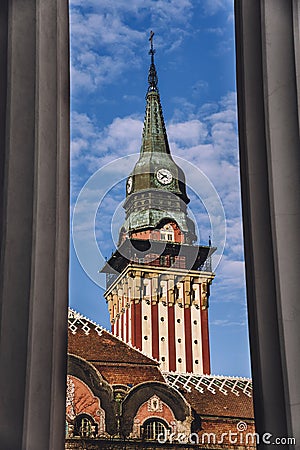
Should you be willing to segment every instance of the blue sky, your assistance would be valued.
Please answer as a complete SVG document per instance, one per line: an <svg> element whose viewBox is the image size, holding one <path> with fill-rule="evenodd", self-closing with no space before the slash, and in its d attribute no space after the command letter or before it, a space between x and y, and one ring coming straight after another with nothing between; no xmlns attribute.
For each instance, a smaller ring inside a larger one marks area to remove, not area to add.
<svg viewBox="0 0 300 450"><path fill-rule="evenodd" d="M219 195L226 217L226 244L220 264L216 267L216 277L212 286L210 302L210 330L212 369L213 374L250 376L240 198L238 158L234 42L233 0L113 0L71 0L71 106L72 110L71 127L72 138L71 151L71 214L81 189L85 186L88 197L81 200L79 220L74 228L75 234L83 236L87 243L85 255L87 264L84 270L80 264L71 240L70 285L70 306L106 327L110 327L103 291L85 272L87 266L98 276L97 271L101 266L101 258L90 253L88 240L92 239L91 224L102 256L109 257L114 247L115 234L122 221L122 202L125 196L125 177L132 169L136 156L128 157L139 152L145 107L149 61L149 31L154 30L155 61L158 73L160 95L172 154L194 164L210 181ZM201 202L201 184L199 180L197 193L189 189L191 213L197 221L201 243L206 245L211 228L208 214ZM186 173L188 187L197 186L197 172ZM98 175L92 179L101 185L91 185L90 178L96 171ZM91 219L95 215L95 226Z"/></svg>

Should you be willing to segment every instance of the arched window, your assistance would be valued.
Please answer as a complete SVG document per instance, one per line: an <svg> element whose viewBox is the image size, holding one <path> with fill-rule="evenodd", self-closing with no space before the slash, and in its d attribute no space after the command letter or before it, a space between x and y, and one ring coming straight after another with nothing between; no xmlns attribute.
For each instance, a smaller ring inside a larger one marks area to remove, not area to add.
<svg viewBox="0 0 300 450"><path fill-rule="evenodd" d="M159 419L155 418L151 419L146 420L143 426L143 436L145 440L159 440L157 439L163 440L167 438L169 430L169 428L166 423Z"/></svg>
<svg viewBox="0 0 300 450"><path fill-rule="evenodd" d="M168 241L174 241L174 230L171 224L167 224L161 229L160 234L161 240Z"/></svg>
<svg viewBox="0 0 300 450"><path fill-rule="evenodd" d="M89 415L85 414L81 414L77 417L76 417L74 433L75 436L86 437L96 437L97 432L96 428L97 426L94 421Z"/></svg>

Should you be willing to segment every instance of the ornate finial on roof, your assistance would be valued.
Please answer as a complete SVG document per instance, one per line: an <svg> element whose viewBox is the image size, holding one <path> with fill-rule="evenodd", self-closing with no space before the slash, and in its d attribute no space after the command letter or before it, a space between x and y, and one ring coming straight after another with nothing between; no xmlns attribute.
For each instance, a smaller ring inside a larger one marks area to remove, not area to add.
<svg viewBox="0 0 300 450"><path fill-rule="evenodd" d="M151 61L148 78L149 87L148 88L148 92L149 92L153 91L158 92L157 83L158 83L158 79L154 62L154 58L155 50L153 47L153 41L154 33L151 29L149 38L150 44L150 48L149 53L151 56Z"/></svg>
<svg viewBox="0 0 300 450"><path fill-rule="evenodd" d="M153 54L155 53L155 50L153 48L153 38L155 33L151 30L150 33L149 41L150 41L151 48L149 52L150 55L150 53Z"/></svg>

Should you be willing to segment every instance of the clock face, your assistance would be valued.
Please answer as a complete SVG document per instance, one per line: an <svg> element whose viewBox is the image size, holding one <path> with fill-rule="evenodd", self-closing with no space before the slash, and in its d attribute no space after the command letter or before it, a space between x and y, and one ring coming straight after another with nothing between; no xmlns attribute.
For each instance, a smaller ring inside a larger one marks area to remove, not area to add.
<svg viewBox="0 0 300 450"><path fill-rule="evenodd" d="M130 194L132 190L133 185L133 181L132 177L129 177L127 181L127 193Z"/></svg>
<svg viewBox="0 0 300 450"><path fill-rule="evenodd" d="M164 168L160 169L159 169L156 174L157 179L161 184L166 185L171 183L173 178L171 172L167 169L162 169Z"/></svg>

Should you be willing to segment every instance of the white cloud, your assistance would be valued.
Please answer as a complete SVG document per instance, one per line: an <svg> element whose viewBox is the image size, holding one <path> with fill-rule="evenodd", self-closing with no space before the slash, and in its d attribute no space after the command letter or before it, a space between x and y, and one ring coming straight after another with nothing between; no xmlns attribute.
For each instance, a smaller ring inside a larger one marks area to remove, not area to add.
<svg viewBox="0 0 300 450"><path fill-rule="evenodd" d="M244 317L239 321L233 320L232 318L220 319L215 319L210 322L211 326L224 327L245 326L246 322L245 317Z"/></svg>
<svg viewBox="0 0 300 450"><path fill-rule="evenodd" d="M180 143L185 147L189 147L195 145L200 142L203 142L207 136L207 130L205 124L198 120L194 119L189 121L172 123L168 125L168 134L170 141L175 141L176 143Z"/></svg>
<svg viewBox="0 0 300 450"><path fill-rule="evenodd" d="M206 30L207 32L218 36L222 36L224 34L225 30L225 29L220 27L217 27L213 28L207 28Z"/></svg>
<svg viewBox="0 0 300 450"><path fill-rule="evenodd" d="M131 28L123 22L122 23L121 17L115 14L102 12L98 13L93 12L89 13L83 13L77 9L72 9L71 14L71 24L72 47L77 49L84 48L84 50L97 43L105 47L109 47L116 44L123 46L134 45L138 42L145 39L145 33Z"/></svg>
<svg viewBox="0 0 300 450"><path fill-rule="evenodd" d="M136 46L142 42L147 42L146 37L146 33L131 28L123 23L120 17L112 14L96 13L82 13L79 9L73 8L71 11L71 57L72 64L71 75L73 94L82 93L82 90L93 91L100 88L107 83L111 83L125 70L129 59L131 68L139 64L139 59L135 52Z"/></svg>
<svg viewBox="0 0 300 450"><path fill-rule="evenodd" d="M191 0L142 0L144 1L136 0L125 1L123 0L101 0L101 2L98 0L71 0L71 7L90 7L95 11L105 14L112 11L115 16L119 15L121 17L128 16L129 15L142 18L143 16L150 14L151 19L158 27L160 22L165 22L172 23L185 22L191 13L193 6Z"/></svg>
<svg viewBox="0 0 300 450"><path fill-rule="evenodd" d="M77 95L83 91L92 92L107 84L113 83L121 73L125 74L129 70L142 64L141 54L147 46L149 29L145 28L141 32L134 24L134 19L129 27L129 17L135 18L141 21L144 17L155 25L156 35L155 44L156 48L164 48L166 52L173 51L182 44L183 38L188 32L188 24L192 14L193 8L191 0L146 0L142 2L138 0L125 1L121 0L108 1L88 0L72 0L70 11L71 45L71 54L72 66L71 75L73 95Z"/></svg>
<svg viewBox="0 0 300 450"><path fill-rule="evenodd" d="M203 9L206 15L213 15L219 12L220 11L225 11L232 10L233 8L233 0L204 0L203 3Z"/></svg>
<svg viewBox="0 0 300 450"><path fill-rule="evenodd" d="M76 136L80 136L84 137L84 139L96 138L100 131L97 127L97 126L91 118L85 113L81 113L81 114L73 110L71 120L72 134Z"/></svg>

